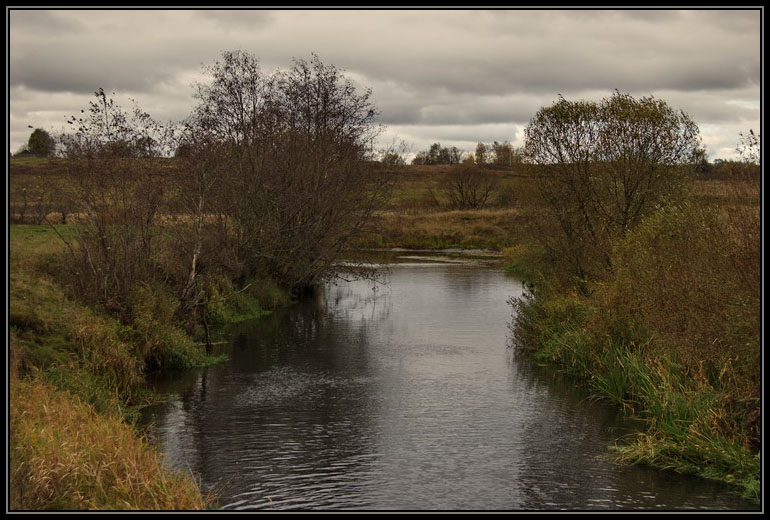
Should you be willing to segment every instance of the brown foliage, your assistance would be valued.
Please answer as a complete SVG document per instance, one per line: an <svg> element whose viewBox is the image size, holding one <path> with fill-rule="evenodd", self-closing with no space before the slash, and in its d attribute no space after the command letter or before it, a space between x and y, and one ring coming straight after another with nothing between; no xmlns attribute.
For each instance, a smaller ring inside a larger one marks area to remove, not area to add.
<svg viewBox="0 0 770 520"><path fill-rule="evenodd" d="M532 220L541 228L537 234L553 256L564 260L577 280L586 280L600 275L611 266L611 249L614 240L622 237L659 206L677 197L690 171L689 166L698 147L698 128L686 114L672 110L665 102L650 98L637 99L617 93L599 103L583 102L569 102L562 98L552 106L541 109L527 126L525 150L531 173L537 177L537 198L543 210Z"/></svg>
<svg viewBox="0 0 770 520"><path fill-rule="evenodd" d="M360 231L361 225L388 195L392 176L387 173L398 165L373 162L372 143L380 128L375 124L376 110L369 100L371 92L359 93L337 68L325 65L315 56L311 62L297 61L291 70L270 75L263 74L256 59L246 52L224 53L223 60L209 69L213 82L198 89L200 103L193 117L193 125L223 143L224 157L233 167L222 181L224 197L229 203L221 209L231 227L232 249L241 267L239 282L266 273L287 287L296 288L312 285L331 273L330 268L347 242Z"/></svg>

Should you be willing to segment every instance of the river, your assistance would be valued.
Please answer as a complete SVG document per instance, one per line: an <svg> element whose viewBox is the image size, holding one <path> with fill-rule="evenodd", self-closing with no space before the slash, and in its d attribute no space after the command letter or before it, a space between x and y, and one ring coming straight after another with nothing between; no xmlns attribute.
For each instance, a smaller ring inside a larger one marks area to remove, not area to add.
<svg viewBox="0 0 770 520"><path fill-rule="evenodd" d="M157 379L156 388L170 397L167 402L146 409L143 420L166 455L168 466L192 471L201 481L204 491L217 493L222 509L377 510L603 510L756 509L722 485L669 472L613 463L609 446L636 426L610 406L593 401L556 373L512 354L508 344L512 309L507 300L522 293L521 281L486 263L403 253L391 255L386 284L375 285L366 281L339 281L287 310L234 327L225 350L232 359L218 366Z"/></svg>

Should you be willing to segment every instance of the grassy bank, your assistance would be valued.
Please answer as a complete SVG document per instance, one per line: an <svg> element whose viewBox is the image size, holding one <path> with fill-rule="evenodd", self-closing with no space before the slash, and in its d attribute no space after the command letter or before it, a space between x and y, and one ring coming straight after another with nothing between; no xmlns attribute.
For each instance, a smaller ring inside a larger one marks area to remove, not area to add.
<svg viewBox="0 0 770 520"><path fill-rule="evenodd" d="M174 298L162 287L139 287L134 296L134 312L130 322L122 322L99 306L75 299L62 279L62 263L67 251L65 244L49 226L15 225L10 227L9 348L10 372L10 508L14 510L47 509L202 509L210 506L213 498L202 495L190 475L176 474L162 467L160 454L150 447L133 425L140 407L157 398L146 388L144 374L151 369L186 368L224 361L206 356L201 339L174 320ZM288 301L286 293L264 281L237 293L224 282L210 284L210 321L213 326L260 315ZM56 228L64 238L71 238L74 230L64 225Z"/></svg>
<svg viewBox="0 0 770 520"><path fill-rule="evenodd" d="M535 292L514 303L518 314L513 332L518 347L531 353L538 362L555 365L594 391L596 396L612 402L645 421L646 431L619 441L616 449L619 460L650 465L729 483L748 500L760 501L761 449L761 347L760 254L758 244L759 209L757 199L736 195L732 203L719 202L710 206L698 201L685 202L657 211L614 247L611 274L590 283L587 291L579 291L557 280L548 261L522 248L507 250L511 264L536 284Z"/></svg>
<svg viewBox="0 0 770 520"><path fill-rule="evenodd" d="M69 392L59 390L37 378L15 378L11 378L10 412L10 510L125 510L197 510L207 508L212 498L202 496L192 477L172 473L163 467L159 456L131 427L118 417L97 412L95 408Z"/></svg>
<svg viewBox="0 0 770 520"><path fill-rule="evenodd" d="M486 169L481 171L492 179L494 185L487 200L477 207L464 207L451 201L451 178L456 166L444 165L419 166L411 165L400 170L389 202L382 210L375 212L361 234L350 245L355 248L385 248L438 249L453 248L502 250L520 243L524 221L522 210L530 180L519 172L507 169Z"/></svg>
<svg viewBox="0 0 770 520"><path fill-rule="evenodd" d="M592 390L597 397L616 404L629 414L645 420L646 430L618 441L616 451L620 461L650 465L732 484L747 499L758 502L760 497L761 458L754 429L758 416L752 399L736 396L736 373L741 369L730 363L716 364L703 359L693 360L663 347L642 330L606 331L602 334L594 329L607 312L574 295L563 297L541 297L540 301L518 309L529 321L528 344L535 359L541 363L559 366L561 370Z"/></svg>

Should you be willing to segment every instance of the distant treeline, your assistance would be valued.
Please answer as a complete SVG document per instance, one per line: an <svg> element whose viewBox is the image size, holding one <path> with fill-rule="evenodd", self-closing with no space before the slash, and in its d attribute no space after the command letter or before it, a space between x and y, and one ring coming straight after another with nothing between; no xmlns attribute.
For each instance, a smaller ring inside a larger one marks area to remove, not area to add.
<svg viewBox="0 0 770 520"><path fill-rule="evenodd" d="M428 150L418 152L412 161L413 165L447 165L466 163L480 165L493 165L505 167L511 167L522 162L522 150L514 148L509 141L499 142L495 141L491 144L478 143L475 152L471 153L460 150L456 147L442 147L440 143L434 143Z"/></svg>

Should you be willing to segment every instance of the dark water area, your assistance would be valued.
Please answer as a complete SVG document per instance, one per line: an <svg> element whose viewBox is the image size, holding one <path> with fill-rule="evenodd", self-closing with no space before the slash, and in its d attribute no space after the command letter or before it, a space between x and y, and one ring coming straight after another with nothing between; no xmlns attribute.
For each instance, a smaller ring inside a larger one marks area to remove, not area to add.
<svg viewBox="0 0 770 520"><path fill-rule="evenodd" d="M636 426L611 407L593 401L558 374L514 355L508 345L512 309L507 300L522 293L522 283L490 264L412 253L392 254L386 283L374 286L368 281L337 282L285 311L234 327L231 343L223 347L232 360L220 365L156 380L157 389L170 395L166 403L145 409L144 419L171 467L193 471L206 491L216 492L222 509L379 510L755 510L723 485L670 472L614 464L609 447Z"/></svg>

